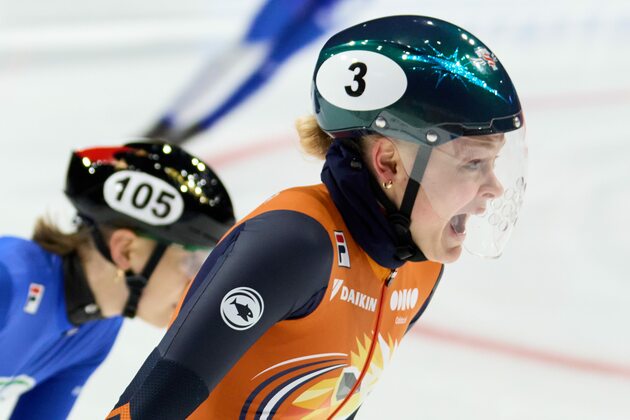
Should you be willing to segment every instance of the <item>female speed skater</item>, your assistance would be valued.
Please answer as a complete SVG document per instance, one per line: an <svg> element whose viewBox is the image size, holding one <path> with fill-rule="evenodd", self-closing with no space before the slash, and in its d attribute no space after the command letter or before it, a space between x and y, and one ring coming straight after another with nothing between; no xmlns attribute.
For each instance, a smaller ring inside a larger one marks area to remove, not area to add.
<svg viewBox="0 0 630 420"><path fill-rule="evenodd" d="M313 116L298 120L297 128L305 151L325 159L320 184L284 190L264 203L236 225L215 248L192 283L169 330L121 396L108 419L314 419L353 418L379 378L407 331L422 315L435 291L445 264L457 261L464 248L476 255L494 258L500 256L518 217L526 186L526 149L523 112L515 88L501 62L482 41L469 32L449 22L422 16L391 16L368 21L339 32L328 40L319 54L312 81Z"/></svg>
<svg viewBox="0 0 630 420"><path fill-rule="evenodd" d="M65 419L79 394L82 386L111 350L124 317L137 317L157 327L166 327L181 296L211 249L234 222L231 200L220 180L204 162L174 145L137 142L122 146L98 147L74 151L71 155L66 180L66 194L79 214L76 232L65 233L45 218L38 220L32 240L13 237L0 237L0 386L0 410L12 419Z"/></svg>

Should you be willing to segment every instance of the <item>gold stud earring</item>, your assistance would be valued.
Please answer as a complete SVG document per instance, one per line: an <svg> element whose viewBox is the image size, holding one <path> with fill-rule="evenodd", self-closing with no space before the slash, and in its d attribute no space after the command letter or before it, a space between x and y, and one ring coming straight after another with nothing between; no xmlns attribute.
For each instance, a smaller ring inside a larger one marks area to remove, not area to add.
<svg viewBox="0 0 630 420"><path fill-rule="evenodd" d="M393 183L392 179L387 181L382 183L382 187L385 189L390 189L392 187Z"/></svg>
<svg viewBox="0 0 630 420"><path fill-rule="evenodd" d="M125 275L124 270L120 269L118 269L116 275L114 279L114 283L118 284L119 283L123 280Z"/></svg>

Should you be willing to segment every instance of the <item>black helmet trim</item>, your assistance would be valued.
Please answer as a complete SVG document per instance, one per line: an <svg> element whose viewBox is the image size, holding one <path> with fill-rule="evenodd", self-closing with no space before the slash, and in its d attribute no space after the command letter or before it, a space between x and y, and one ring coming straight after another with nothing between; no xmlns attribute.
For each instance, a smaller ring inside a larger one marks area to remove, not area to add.
<svg viewBox="0 0 630 420"><path fill-rule="evenodd" d="M419 129L408 124L386 111L382 111L368 126L355 127L339 131L327 131L333 138L358 138L365 135L378 134L388 137L411 142L418 143L418 139L423 139L422 143L429 146L434 147L463 136L476 136L511 132L518 129L524 125L523 112L500 118L496 118L489 122L461 124L457 123L444 123L424 129Z"/></svg>
<svg viewBox="0 0 630 420"><path fill-rule="evenodd" d="M177 146L163 143L148 143L137 142L118 147L100 147L76 151L72 154L66 182L66 194L80 214L92 220L94 224L136 230L165 243L173 242L192 247L212 247L233 224L235 219L230 198L220 179L204 162Z"/></svg>
<svg viewBox="0 0 630 420"><path fill-rule="evenodd" d="M416 143L420 140L423 144L435 147L460 137L486 135L511 132L522 127L524 123L522 111L508 116L495 118L488 122L464 123L447 122L439 124L426 128L416 128L406 123L387 111L383 111L375 119L369 127L362 131L368 134L377 133L385 136Z"/></svg>

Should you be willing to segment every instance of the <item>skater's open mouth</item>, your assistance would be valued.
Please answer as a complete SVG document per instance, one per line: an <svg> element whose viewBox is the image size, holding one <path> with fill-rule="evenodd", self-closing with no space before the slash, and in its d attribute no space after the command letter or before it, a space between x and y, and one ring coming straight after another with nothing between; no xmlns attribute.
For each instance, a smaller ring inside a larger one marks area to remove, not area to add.
<svg viewBox="0 0 630 420"><path fill-rule="evenodd" d="M460 215L453 216L450 220L450 225L455 233L460 235L466 233L466 227L467 215L465 214L458 214Z"/></svg>

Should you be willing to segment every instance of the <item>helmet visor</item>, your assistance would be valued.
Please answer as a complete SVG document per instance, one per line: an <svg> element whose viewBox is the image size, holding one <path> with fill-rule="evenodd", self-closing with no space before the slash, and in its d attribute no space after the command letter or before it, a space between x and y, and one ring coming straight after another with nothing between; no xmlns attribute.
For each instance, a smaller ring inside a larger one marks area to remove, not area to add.
<svg viewBox="0 0 630 420"><path fill-rule="evenodd" d="M193 251L191 250L186 250L185 258L181 261L181 265L184 271L189 278L194 278L209 255L211 251L210 249L198 249Z"/></svg>
<svg viewBox="0 0 630 420"><path fill-rule="evenodd" d="M460 137L432 149L430 157L421 179L416 179L421 185L419 195L428 210L436 221L440 221L445 228L448 241L453 244L461 242L466 250L475 255L491 258L496 258L501 255L517 221L526 187L527 148L525 141L525 130L524 126L517 130L506 133Z"/></svg>

